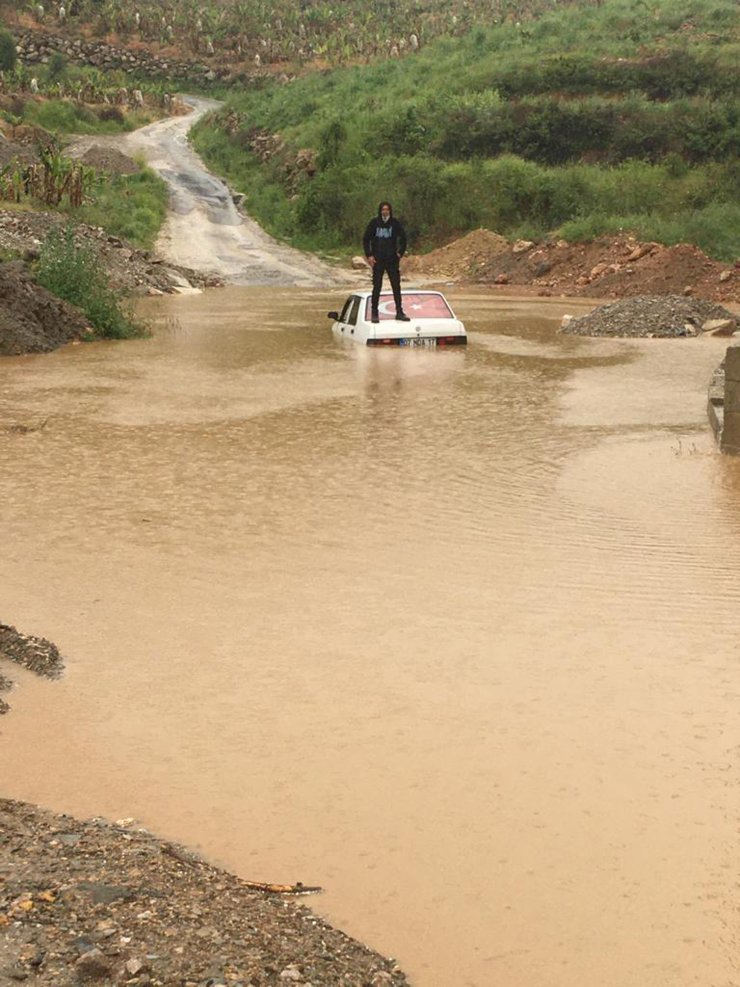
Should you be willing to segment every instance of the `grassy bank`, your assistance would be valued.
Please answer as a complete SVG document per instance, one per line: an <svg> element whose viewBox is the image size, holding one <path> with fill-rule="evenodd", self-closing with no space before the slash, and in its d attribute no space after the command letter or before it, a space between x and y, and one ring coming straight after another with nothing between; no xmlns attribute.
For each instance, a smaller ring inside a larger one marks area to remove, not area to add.
<svg viewBox="0 0 740 987"><path fill-rule="evenodd" d="M106 273L100 266L99 260L89 246L79 243L75 239L74 230L71 226L64 230L55 230L49 233L42 246L36 272L36 281L53 294L80 309L85 315L96 335L102 338L121 339L139 337L147 334L146 327L136 320L122 294L111 287Z"/></svg>
<svg viewBox="0 0 740 987"><path fill-rule="evenodd" d="M577 239L624 229L668 243L687 240L719 258L730 259L740 250L737 157L740 113L736 94L738 37L735 6L727 0L697 0L637 5L622 0L609 0L599 7L565 7L523 25L505 24L441 40L402 60L317 74L236 96L216 120L201 123L193 136L197 149L246 196L249 210L275 233L311 249L351 248L378 199L393 196L417 246L429 245L475 227L486 226L510 236L560 234ZM300 149L314 151L314 174L296 167ZM264 135L280 135L265 151Z"/></svg>
<svg viewBox="0 0 740 987"><path fill-rule="evenodd" d="M98 174L94 180L89 201L85 202L81 208L67 212L74 221L100 226L113 235L120 236L145 249L152 248L167 214L169 193L165 182L149 168L143 168L138 174L123 176L107 176Z"/></svg>
<svg viewBox="0 0 740 987"><path fill-rule="evenodd" d="M34 125L56 134L102 135L128 132L145 125L153 120L153 113L144 110L124 112L115 106L100 106L92 107L77 103L68 99L57 99L39 100L27 99L21 102L20 113L16 118L16 122Z"/></svg>

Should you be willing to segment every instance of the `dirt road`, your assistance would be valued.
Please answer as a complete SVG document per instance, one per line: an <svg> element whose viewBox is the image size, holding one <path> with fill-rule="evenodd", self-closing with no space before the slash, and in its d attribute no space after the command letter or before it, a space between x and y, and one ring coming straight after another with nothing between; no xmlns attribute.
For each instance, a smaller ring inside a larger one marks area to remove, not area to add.
<svg viewBox="0 0 740 987"><path fill-rule="evenodd" d="M156 246L159 253L171 262L200 271L216 273L231 283L246 285L320 286L337 281L336 271L319 260L280 243L268 235L258 224L239 212L226 185L208 171L187 140L187 133L199 118L219 105L217 101L187 96L185 100L194 110L187 116L169 117L129 134L112 137L87 137L75 141L74 147L79 154L92 145L114 146L128 155L143 155L151 167L161 175L171 189L171 211Z"/></svg>

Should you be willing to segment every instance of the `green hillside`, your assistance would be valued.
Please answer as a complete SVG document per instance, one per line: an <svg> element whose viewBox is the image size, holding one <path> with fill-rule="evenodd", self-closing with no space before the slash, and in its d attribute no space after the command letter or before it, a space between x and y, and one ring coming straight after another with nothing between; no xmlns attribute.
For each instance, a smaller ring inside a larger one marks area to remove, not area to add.
<svg viewBox="0 0 740 987"><path fill-rule="evenodd" d="M248 209L273 232L313 249L356 249L359 232L380 197L392 197L419 248L482 225L508 235L542 236L556 232L572 240L623 229L667 243L688 241L725 260L737 256L740 225L738 153L738 67L740 52L737 12L732 0L668 0L664 3L608 0L600 6L566 6L526 22L477 27L462 37L443 38L404 58L306 75L286 85L275 83L232 97L226 109L197 129L194 142L209 162L247 196Z"/></svg>

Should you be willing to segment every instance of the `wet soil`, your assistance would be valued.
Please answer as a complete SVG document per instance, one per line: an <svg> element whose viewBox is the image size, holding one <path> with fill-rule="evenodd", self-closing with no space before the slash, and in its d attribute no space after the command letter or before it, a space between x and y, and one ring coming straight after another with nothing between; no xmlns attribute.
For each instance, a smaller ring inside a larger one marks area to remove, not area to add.
<svg viewBox="0 0 740 987"><path fill-rule="evenodd" d="M0 265L0 355L15 355L24 353L49 351L73 340L80 340L92 334L85 316L73 306L55 296L35 283L30 274L20 261Z"/></svg>
<svg viewBox="0 0 740 987"><path fill-rule="evenodd" d="M563 295L602 298L644 295L685 294L721 302L740 302L740 269L731 263L711 259L695 246L683 244L669 247L654 243L643 243L627 236L600 238L589 243L570 244L564 241L537 243L520 241L510 245L487 230L478 230L426 255L409 258L406 267L408 276L488 285L499 294L530 293L544 296Z"/></svg>
<svg viewBox="0 0 740 987"><path fill-rule="evenodd" d="M125 819L113 826L97 819L84 822L15 801L0 800L0 982L54 987L77 987L83 983L194 987L262 987L295 984L311 987L402 987L409 982L398 966L333 928L295 900L251 888L239 878L209 864L183 848L159 839Z"/></svg>

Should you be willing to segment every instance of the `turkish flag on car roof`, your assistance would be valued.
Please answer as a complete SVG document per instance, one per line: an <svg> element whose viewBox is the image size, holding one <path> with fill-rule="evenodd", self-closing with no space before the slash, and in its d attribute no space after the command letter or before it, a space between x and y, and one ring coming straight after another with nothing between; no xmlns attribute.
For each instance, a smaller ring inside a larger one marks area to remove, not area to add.
<svg viewBox="0 0 740 987"><path fill-rule="evenodd" d="M402 292L403 311L412 319L451 319L453 316L443 296L437 293ZM391 293L381 293L379 307L379 316L381 320L394 320L396 315L395 305ZM365 319L369 322L371 315L371 301L369 297L366 302Z"/></svg>

